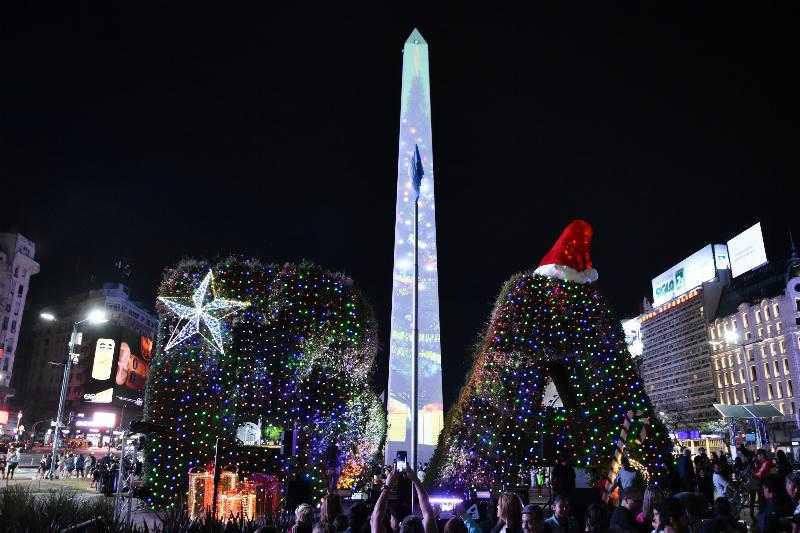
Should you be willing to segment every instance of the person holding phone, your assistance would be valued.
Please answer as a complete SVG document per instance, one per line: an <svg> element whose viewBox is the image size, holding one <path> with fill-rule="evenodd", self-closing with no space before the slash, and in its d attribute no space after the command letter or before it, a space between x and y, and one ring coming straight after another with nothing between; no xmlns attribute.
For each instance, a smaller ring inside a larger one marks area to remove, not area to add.
<svg viewBox="0 0 800 533"><path fill-rule="evenodd" d="M436 517L425 490L413 469L406 462L401 460L398 453L398 458L395 465L391 468L387 480L375 505L370 521L371 533L387 533L385 525L389 495L396 487L401 476L405 475L412 484L413 491L417 498L422 516L422 520L415 515L411 514L405 517L400 524L398 533L412 533L424 531L424 533L438 533L438 528L436 522ZM404 467L404 472L399 471L400 466Z"/></svg>

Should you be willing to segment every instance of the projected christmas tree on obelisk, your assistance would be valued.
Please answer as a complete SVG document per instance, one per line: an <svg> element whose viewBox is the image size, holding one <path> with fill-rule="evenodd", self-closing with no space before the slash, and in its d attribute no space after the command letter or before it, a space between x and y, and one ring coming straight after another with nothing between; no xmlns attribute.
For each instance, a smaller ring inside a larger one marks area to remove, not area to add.
<svg viewBox="0 0 800 533"><path fill-rule="evenodd" d="M388 429L386 449L386 462L391 464L399 450L408 451L410 461L422 465L427 462L434 451L443 422L441 363L436 234L428 50L427 43L415 28L405 43L403 56L394 260L388 394ZM414 459L413 427L415 410L417 415L417 453ZM414 184L415 170L418 178L424 172L418 194ZM414 388L414 359L416 363L417 384ZM415 403L412 388L417 390Z"/></svg>

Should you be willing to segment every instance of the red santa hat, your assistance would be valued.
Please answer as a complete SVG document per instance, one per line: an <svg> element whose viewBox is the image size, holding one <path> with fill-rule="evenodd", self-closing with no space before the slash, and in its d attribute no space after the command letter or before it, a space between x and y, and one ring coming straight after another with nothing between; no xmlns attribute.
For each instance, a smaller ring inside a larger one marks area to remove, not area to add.
<svg viewBox="0 0 800 533"><path fill-rule="evenodd" d="M542 259L534 273L567 281L582 283L589 283L597 280L598 274L592 266L590 253L593 230L590 224L584 220L576 219L571 222L563 231L554 245Z"/></svg>

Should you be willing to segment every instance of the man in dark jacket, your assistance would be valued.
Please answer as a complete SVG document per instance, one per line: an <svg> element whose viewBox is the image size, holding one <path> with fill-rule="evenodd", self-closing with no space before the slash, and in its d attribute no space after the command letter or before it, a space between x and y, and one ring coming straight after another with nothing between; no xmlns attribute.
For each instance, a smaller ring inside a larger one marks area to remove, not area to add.
<svg viewBox="0 0 800 533"><path fill-rule="evenodd" d="M642 495L638 490L632 487L623 493L620 500L620 505L613 511L610 521L610 529L623 532L635 532L640 529L635 520L637 514L640 508L642 500Z"/></svg>
<svg viewBox="0 0 800 533"><path fill-rule="evenodd" d="M691 458L691 449L685 448L682 455L679 458L677 462L677 470L680 478L682 490L688 492L694 492L695 488L695 476L694 467Z"/></svg>
<svg viewBox="0 0 800 533"><path fill-rule="evenodd" d="M551 470L551 485L553 493L556 495L567 497L573 493L576 485L576 477L574 469L566 459L560 459Z"/></svg>

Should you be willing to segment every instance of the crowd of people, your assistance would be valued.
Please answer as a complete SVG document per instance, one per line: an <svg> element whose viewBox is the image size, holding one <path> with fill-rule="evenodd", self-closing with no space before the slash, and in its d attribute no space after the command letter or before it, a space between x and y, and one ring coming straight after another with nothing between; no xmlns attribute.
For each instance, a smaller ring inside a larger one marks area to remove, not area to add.
<svg viewBox="0 0 800 533"><path fill-rule="evenodd" d="M762 533L789 531L800 533L800 472L793 472L792 464L783 452L778 452L773 459L766 450L739 450L734 462L724 454L706 454L702 448L694 457L687 448L679 457L667 483L660 486L647 483L642 475L624 457L612 491L612 503L603 503L600 497L601 490L595 491L593 501L575 497L575 470L565 461L560 461L550 469L550 499L542 505L528 504L517 493L507 492L478 503L479 512L466 512L462 503L450 513L442 513L430 500L416 474L410 468L403 471L391 470L376 495L368 501L353 503L345 515L340 498L331 492L321 500L317 510L308 502L298 506L289 533L454 533L509 533L616 532L715 533L748 531L747 518L751 518L752 530ZM407 480L418 503L418 513L414 514L396 498L398 483ZM537 474L532 485L531 494L541 494L541 477ZM741 512L749 507L751 511L749 516Z"/></svg>
<svg viewBox="0 0 800 533"><path fill-rule="evenodd" d="M14 474L20 462L20 448L15 446L11 446L4 450L0 450L0 468L2 472L3 479L13 480Z"/></svg>

